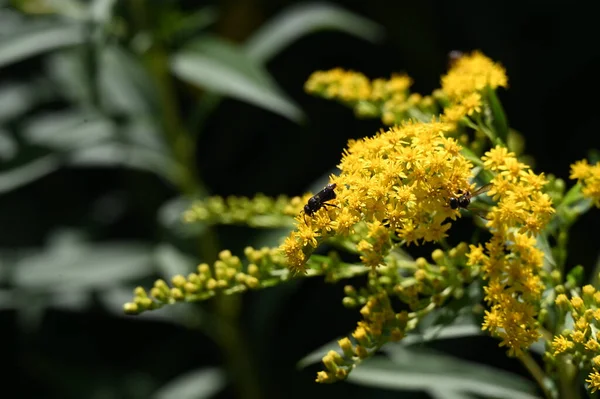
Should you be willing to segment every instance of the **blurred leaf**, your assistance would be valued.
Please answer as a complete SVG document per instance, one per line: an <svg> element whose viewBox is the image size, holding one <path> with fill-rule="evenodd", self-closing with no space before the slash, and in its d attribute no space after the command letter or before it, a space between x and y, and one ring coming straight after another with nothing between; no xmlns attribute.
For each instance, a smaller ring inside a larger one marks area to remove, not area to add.
<svg viewBox="0 0 600 399"><path fill-rule="evenodd" d="M496 95L495 90L486 85L485 93L490 107L491 115L491 123L497 136L503 143L507 142L509 130L507 118L501 103Z"/></svg>
<svg viewBox="0 0 600 399"><path fill-rule="evenodd" d="M5 6L5 2L0 0L0 40L2 40L5 36L13 34L23 23L23 19L24 19L22 14L8 8L2 8Z"/></svg>
<svg viewBox="0 0 600 399"><path fill-rule="evenodd" d="M14 295L12 290L2 289L0 289L0 311L3 310L13 309L15 305Z"/></svg>
<svg viewBox="0 0 600 399"><path fill-rule="evenodd" d="M432 399L477 399L477 396L462 392L454 391L450 391L446 389L436 389L432 388L428 390L428 393Z"/></svg>
<svg viewBox="0 0 600 399"><path fill-rule="evenodd" d="M27 141L33 144L63 151L79 148L89 148L109 139L115 135L115 127L112 121L92 113L73 110L71 111L57 112L34 117L27 121L22 134Z"/></svg>
<svg viewBox="0 0 600 399"><path fill-rule="evenodd" d="M443 326L437 325L433 325L427 328L420 334L410 334L397 343L400 345L405 346L439 340L460 338L483 335L482 333L481 326L477 325L471 320L465 320L464 322L458 321L451 325ZM381 349L385 351L388 346L394 346L394 344L388 344Z"/></svg>
<svg viewBox="0 0 600 399"><path fill-rule="evenodd" d="M10 83L12 84L3 84L0 88L0 123L7 121L20 115L29 110L34 102L34 96L31 87L25 84Z"/></svg>
<svg viewBox="0 0 600 399"><path fill-rule="evenodd" d="M379 357L366 360L350 374L349 381L356 384L388 389L429 391L429 389L456 392L466 392L489 398L536 399L534 384L518 375L510 373L481 364L464 361L457 358L436 354L404 350L399 350L396 354L388 359Z"/></svg>
<svg viewBox="0 0 600 399"><path fill-rule="evenodd" d="M84 54L79 48L51 53L46 59L46 67L51 80L60 92L61 96L81 105L86 105L93 104L93 88L91 84L85 61Z"/></svg>
<svg viewBox="0 0 600 399"><path fill-rule="evenodd" d="M290 7L283 12L261 26L258 31L251 36L245 45L246 52L250 58L265 63L293 42L305 35L321 30L336 30L351 34L370 41L379 41L383 36L383 27L365 18L334 5L314 3L312 4L302 4Z"/></svg>
<svg viewBox="0 0 600 399"><path fill-rule="evenodd" d="M29 24L26 29L18 31L11 35L4 36L0 41L0 67L2 67L22 60L34 56L60 48L76 45L84 42L86 37L82 25L69 24L64 21L57 21L52 24L44 24L44 26L33 26Z"/></svg>
<svg viewBox="0 0 600 399"><path fill-rule="evenodd" d="M120 132L120 135L125 138L127 142L133 145L147 148L163 154L170 154L170 150L164 141L160 127L156 124L154 119L149 116L141 116L130 120L123 126Z"/></svg>
<svg viewBox="0 0 600 399"><path fill-rule="evenodd" d="M11 136L9 131L0 128L0 161L6 162L12 159L16 155L17 151L17 144L15 140Z"/></svg>
<svg viewBox="0 0 600 399"><path fill-rule="evenodd" d="M45 248L37 253L23 258L16 265L14 277L14 283L17 287L52 292L112 287L120 282L133 280L152 274L154 269L153 264L151 247L145 244L120 242L106 243L93 243L87 242L76 233L59 231L54 233Z"/></svg>
<svg viewBox="0 0 600 399"><path fill-rule="evenodd" d="M537 247L543 251L544 257L544 266L547 270L551 270L557 266L554 257L552 253L552 249L549 243L547 237L547 233L537 235Z"/></svg>
<svg viewBox="0 0 600 399"><path fill-rule="evenodd" d="M100 59L98 85L100 91L103 108L116 112L122 112L130 114L151 114L157 109L156 96L153 83L139 63L137 59L128 52L118 46L111 45L102 48Z"/></svg>
<svg viewBox="0 0 600 399"><path fill-rule="evenodd" d="M151 399L202 399L212 397L224 388L226 381L224 372L220 369L216 368L210 368L192 371L178 377L161 388L151 396Z"/></svg>
<svg viewBox="0 0 600 399"><path fill-rule="evenodd" d="M165 243L161 243L156 248L154 252L155 257L158 269L166 279L169 279L176 274L187 275L192 272L193 272L197 263L194 259L188 256L172 245Z"/></svg>
<svg viewBox="0 0 600 399"><path fill-rule="evenodd" d="M172 57L171 66L175 75L186 82L200 86L223 95L230 96L274 112L297 122L303 118L303 113L275 84L265 69L251 59L239 48L221 39L207 37L196 41Z"/></svg>
<svg viewBox="0 0 600 399"><path fill-rule="evenodd" d="M0 194L13 190L32 182L53 172L59 168L60 164L58 157L54 155L49 155L33 161L29 163L0 173Z"/></svg>
<svg viewBox="0 0 600 399"><path fill-rule="evenodd" d="M195 12L190 12L190 10L186 10L186 12L175 16L170 27L172 31L169 36L177 35L185 37L186 36L198 32L207 27L214 24L217 20L219 15L217 7L212 5L210 6L206 6Z"/></svg>
<svg viewBox="0 0 600 399"><path fill-rule="evenodd" d="M158 213L158 220L160 224L170 232L182 238L201 237L207 228L207 224L203 223L184 223L182 219L183 212L189 208L192 202L189 198L183 197L175 197L162 205Z"/></svg>
<svg viewBox="0 0 600 399"><path fill-rule="evenodd" d="M320 362L325 354L326 354L331 350L333 350L341 353L341 350L338 344L338 340L344 337L339 338L334 340L321 346L310 353L297 362L296 366L299 370L307 367L313 364Z"/></svg>
<svg viewBox="0 0 600 399"><path fill-rule="evenodd" d="M112 15L112 10L116 0L94 0L89 6L90 16L91 14L91 19L99 23L103 23L108 22Z"/></svg>
<svg viewBox="0 0 600 399"><path fill-rule="evenodd" d="M162 154L145 148L118 143L105 143L93 147L77 149L71 156L70 163L77 166L96 167L125 167L147 171L158 175L170 181L175 181L177 170L179 166L174 161Z"/></svg>

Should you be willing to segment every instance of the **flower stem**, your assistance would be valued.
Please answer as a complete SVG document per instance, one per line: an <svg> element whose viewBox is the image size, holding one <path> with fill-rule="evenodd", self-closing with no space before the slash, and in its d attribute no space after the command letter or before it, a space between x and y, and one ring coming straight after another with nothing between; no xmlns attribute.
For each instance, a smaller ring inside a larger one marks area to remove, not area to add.
<svg viewBox="0 0 600 399"><path fill-rule="evenodd" d="M517 357L533 377L536 381L538 385L543 391L546 398L551 399L556 398L556 396L550 388L547 383L549 379L542 369L532 357L529 352L524 352Z"/></svg>

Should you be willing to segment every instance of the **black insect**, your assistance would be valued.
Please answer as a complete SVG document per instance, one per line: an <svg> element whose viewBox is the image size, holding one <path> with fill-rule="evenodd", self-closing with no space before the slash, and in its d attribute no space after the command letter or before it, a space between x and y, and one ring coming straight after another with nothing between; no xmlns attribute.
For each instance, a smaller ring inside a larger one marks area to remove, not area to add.
<svg viewBox="0 0 600 399"><path fill-rule="evenodd" d="M337 198L334 190L336 187L336 183L330 183L324 188L309 199L307 203L304 207L304 211L305 215L312 216L316 212L323 207L332 206L336 206L325 202Z"/></svg>
<svg viewBox="0 0 600 399"><path fill-rule="evenodd" d="M492 184L487 184L475 190L474 192L458 190L457 194L460 196L456 197L451 197L449 200L449 204L452 209L464 208L465 210L469 206L472 198L476 196L484 193L488 191L492 188Z"/></svg>

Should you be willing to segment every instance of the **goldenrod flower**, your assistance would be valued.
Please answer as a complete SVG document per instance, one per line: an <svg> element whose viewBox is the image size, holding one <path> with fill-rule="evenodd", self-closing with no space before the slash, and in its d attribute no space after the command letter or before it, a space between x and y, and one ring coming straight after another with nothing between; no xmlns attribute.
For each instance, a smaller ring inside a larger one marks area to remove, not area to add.
<svg viewBox="0 0 600 399"><path fill-rule="evenodd" d="M395 242L415 243L439 240L446 236L450 225L446 220L457 218L461 213L448 207L448 199L458 191L471 189L469 182L472 164L460 154L460 147L455 140L444 135L452 126L442 122L433 121L429 123L409 123L361 140L351 140L339 166L340 176L332 176L332 182L336 183L336 208L320 209L327 217L317 223L312 216L307 224L302 214L297 217L298 227L282 247L290 262L291 267L302 270L299 264L319 242L328 236L347 236L354 233L360 233L362 240L357 240L359 253L366 264L375 267L380 264ZM357 226L361 223L367 228L358 231Z"/></svg>
<svg viewBox="0 0 600 399"><path fill-rule="evenodd" d="M571 165L571 170L570 179L577 179L579 183L583 185L582 193L585 197L590 198L596 206L600 208L600 161L594 165L589 165L586 159L575 162L575 163Z"/></svg>
<svg viewBox="0 0 600 399"><path fill-rule="evenodd" d="M442 77L442 91L454 102L466 97L473 93L481 91L487 86L493 89L500 87L507 87L507 77L504 69L500 64L495 63L478 51L463 56L454 62L447 75Z"/></svg>

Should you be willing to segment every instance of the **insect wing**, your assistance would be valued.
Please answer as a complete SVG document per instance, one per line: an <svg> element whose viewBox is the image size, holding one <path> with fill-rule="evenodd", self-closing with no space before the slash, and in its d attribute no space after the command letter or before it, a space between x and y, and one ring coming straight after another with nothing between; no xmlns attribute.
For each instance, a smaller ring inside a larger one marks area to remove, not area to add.
<svg viewBox="0 0 600 399"><path fill-rule="evenodd" d="M487 192L491 189L493 185L490 183L487 184L476 189L471 195L471 197L474 197L483 194Z"/></svg>

